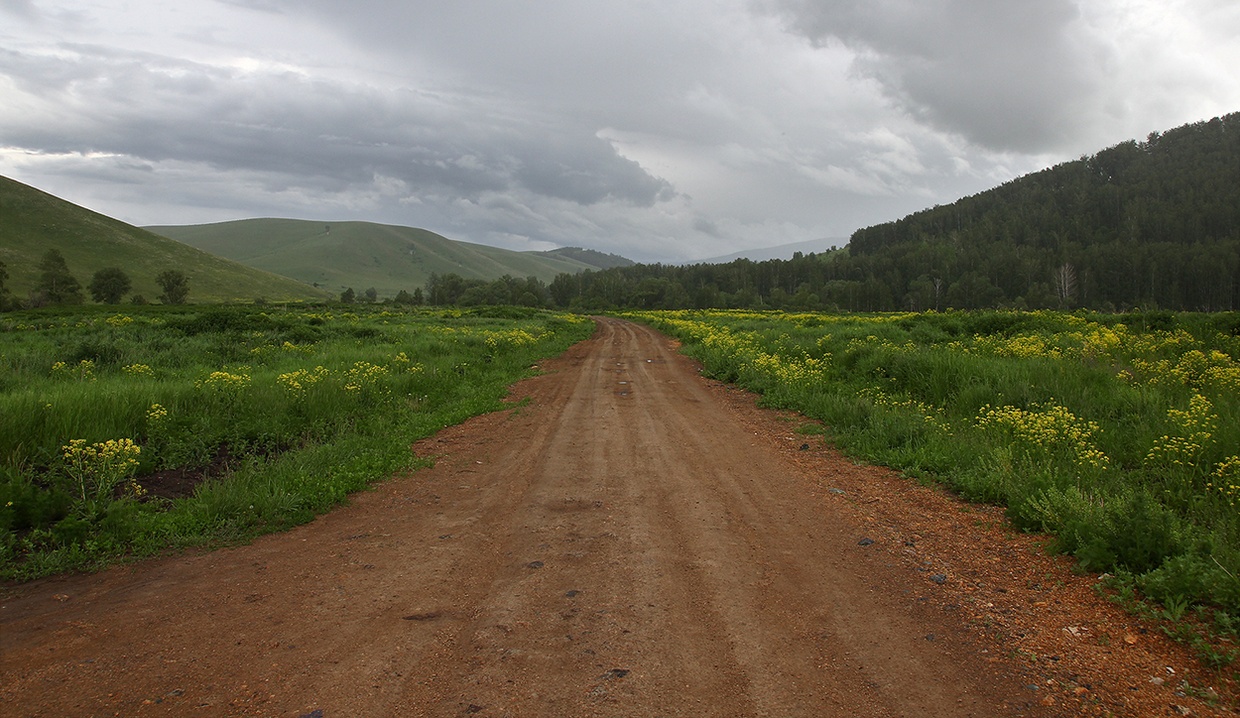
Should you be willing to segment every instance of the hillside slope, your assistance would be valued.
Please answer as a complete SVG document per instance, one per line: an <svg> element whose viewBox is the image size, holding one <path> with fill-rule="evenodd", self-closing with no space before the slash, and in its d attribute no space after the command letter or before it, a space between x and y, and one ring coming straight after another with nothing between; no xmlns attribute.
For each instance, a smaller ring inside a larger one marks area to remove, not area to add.
<svg viewBox="0 0 1240 718"><path fill-rule="evenodd" d="M547 253L521 252L451 240L428 230L358 221L332 222L264 218L201 225L148 227L151 231L247 265L289 277L338 293L349 286L360 292L373 286L381 297L391 297L399 291L423 287L430 275L454 273L468 279L495 279L505 275L522 278L532 276L548 282L560 273L574 273L598 267L575 258Z"/></svg>
<svg viewBox="0 0 1240 718"><path fill-rule="evenodd" d="M72 273L85 288L96 270L116 266L127 272L133 283L132 293L153 301L162 292L154 278L169 268L183 271L189 279L189 302L248 301L260 297L272 300L309 300L325 298L325 293L303 283L238 264L84 208L14 180L0 176L0 258L9 274L8 287L16 299L25 299L39 278L38 264L48 249L59 249ZM88 302L90 293L83 290Z"/></svg>
<svg viewBox="0 0 1240 718"><path fill-rule="evenodd" d="M1058 305L1109 308L1144 306L1206 311L1240 309L1240 112L1151 134L1143 141L1130 140L1083 158L1015 179L989 191L855 232L848 245L854 265L887 284L897 304L911 292L915 297L908 304L927 306L924 286L937 280L945 287L957 286L953 306L992 306L1024 298L1032 306Z"/></svg>

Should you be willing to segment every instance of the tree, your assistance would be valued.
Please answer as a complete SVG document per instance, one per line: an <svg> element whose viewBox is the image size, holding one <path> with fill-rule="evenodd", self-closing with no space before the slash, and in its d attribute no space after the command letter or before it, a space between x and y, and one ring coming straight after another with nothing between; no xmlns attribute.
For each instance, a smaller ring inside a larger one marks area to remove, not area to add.
<svg viewBox="0 0 1240 718"><path fill-rule="evenodd" d="M40 278L34 289L35 293L48 303L81 304L83 300L81 285L75 277L70 273L63 255L56 249L49 249L40 262L39 268L41 272Z"/></svg>
<svg viewBox="0 0 1240 718"><path fill-rule="evenodd" d="M119 303L122 297L129 292L132 287L132 283L128 275L119 268L102 268L95 272L88 286L93 300L100 303L115 304Z"/></svg>
<svg viewBox="0 0 1240 718"><path fill-rule="evenodd" d="M356 296L354 289L350 287L341 293L340 302L347 304L351 304L355 302Z"/></svg>
<svg viewBox="0 0 1240 718"><path fill-rule="evenodd" d="M378 297L378 293L376 288L372 287L366 289L363 293L366 302L373 303L377 301Z"/></svg>
<svg viewBox="0 0 1240 718"><path fill-rule="evenodd" d="M412 296L406 289L401 289L396 295L393 300L393 303L399 305L413 305L414 301Z"/></svg>
<svg viewBox="0 0 1240 718"><path fill-rule="evenodd" d="M1070 263L1065 262L1054 271L1053 278L1056 294L1059 300L1061 308L1066 307L1076 298L1078 287L1077 274L1074 266Z"/></svg>
<svg viewBox="0 0 1240 718"><path fill-rule="evenodd" d="M159 297L162 303L177 305L185 303L189 290L188 278L181 270L165 270L156 277L157 282L164 291Z"/></svg>

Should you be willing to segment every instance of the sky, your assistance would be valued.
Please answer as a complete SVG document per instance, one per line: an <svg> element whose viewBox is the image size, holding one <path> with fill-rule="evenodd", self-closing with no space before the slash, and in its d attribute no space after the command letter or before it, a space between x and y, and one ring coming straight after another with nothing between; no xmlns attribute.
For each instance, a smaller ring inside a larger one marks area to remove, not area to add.
<svg viewBox="0 0 1240 718"><path fill-rule="evenodd" d="M372 221L426 228L451 238L525 251L579 245L648 262L681 262L744 250L836 237L987 189L1027 173L1176 126L1240 110L1240 3L1228 0L542 0L0 0L0 174L135 225L192 224L255 217Z"/></svg>

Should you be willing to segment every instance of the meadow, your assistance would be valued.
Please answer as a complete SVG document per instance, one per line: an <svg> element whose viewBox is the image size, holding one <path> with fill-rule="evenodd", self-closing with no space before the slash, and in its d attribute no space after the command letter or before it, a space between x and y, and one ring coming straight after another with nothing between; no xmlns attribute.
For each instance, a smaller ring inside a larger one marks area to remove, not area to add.
<svg viewBox="0 0 1240 718"><path fill-rule="evenodd" d="M658 311L624 313L681 339L684 352L700 360L709 376L759 392L767 405L795 410L812 419L800 430L821 433L846 453L926 481L940 482L970 500L1004 505L1016 528L1053 534L1051 549L1075 556L1084 570L1109 573L1118 592L1157 599L1166 615L1177 619L1191 607L1233 637L1240 618L1240 314L1180 314L1153 312L1126 315L1044 312L895 313L870 315L725 311Z"/></svg>
<svg viewBox="0 0 1240 718"><path fill-rule="evenodd" d="M77 307L0 315L0 578L28 579L59 572L91 569L116 561L190 546L219 545L300 524L346 500L348 494L427 460L412 455L411 444L443 427L500 407L508 385L534 372L534 364L591 335L593 322L576 316L506 307L468 311L367 306L334 307L240 305L175 307Z"/></svg>

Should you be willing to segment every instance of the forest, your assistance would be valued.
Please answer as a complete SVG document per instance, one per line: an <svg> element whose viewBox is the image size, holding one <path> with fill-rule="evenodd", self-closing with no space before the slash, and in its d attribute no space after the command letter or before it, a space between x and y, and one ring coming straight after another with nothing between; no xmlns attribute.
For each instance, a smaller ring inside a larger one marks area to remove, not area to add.
<svg viewBox="0 0 1240 718"><path fill-rule="evenodd" d="M545 287L527 280L465 281L451 275L433 277L427 295L435 303L533 303L590 310L612 308L663 309L708 308L869 311L1005 308L1040 309L1231 311L1240 305L1240 112L1133 140L1014 180L993 189L890 222L857 230L844 250L759 262L741 260L719 265L639 265L558 277Z"/></svg>

